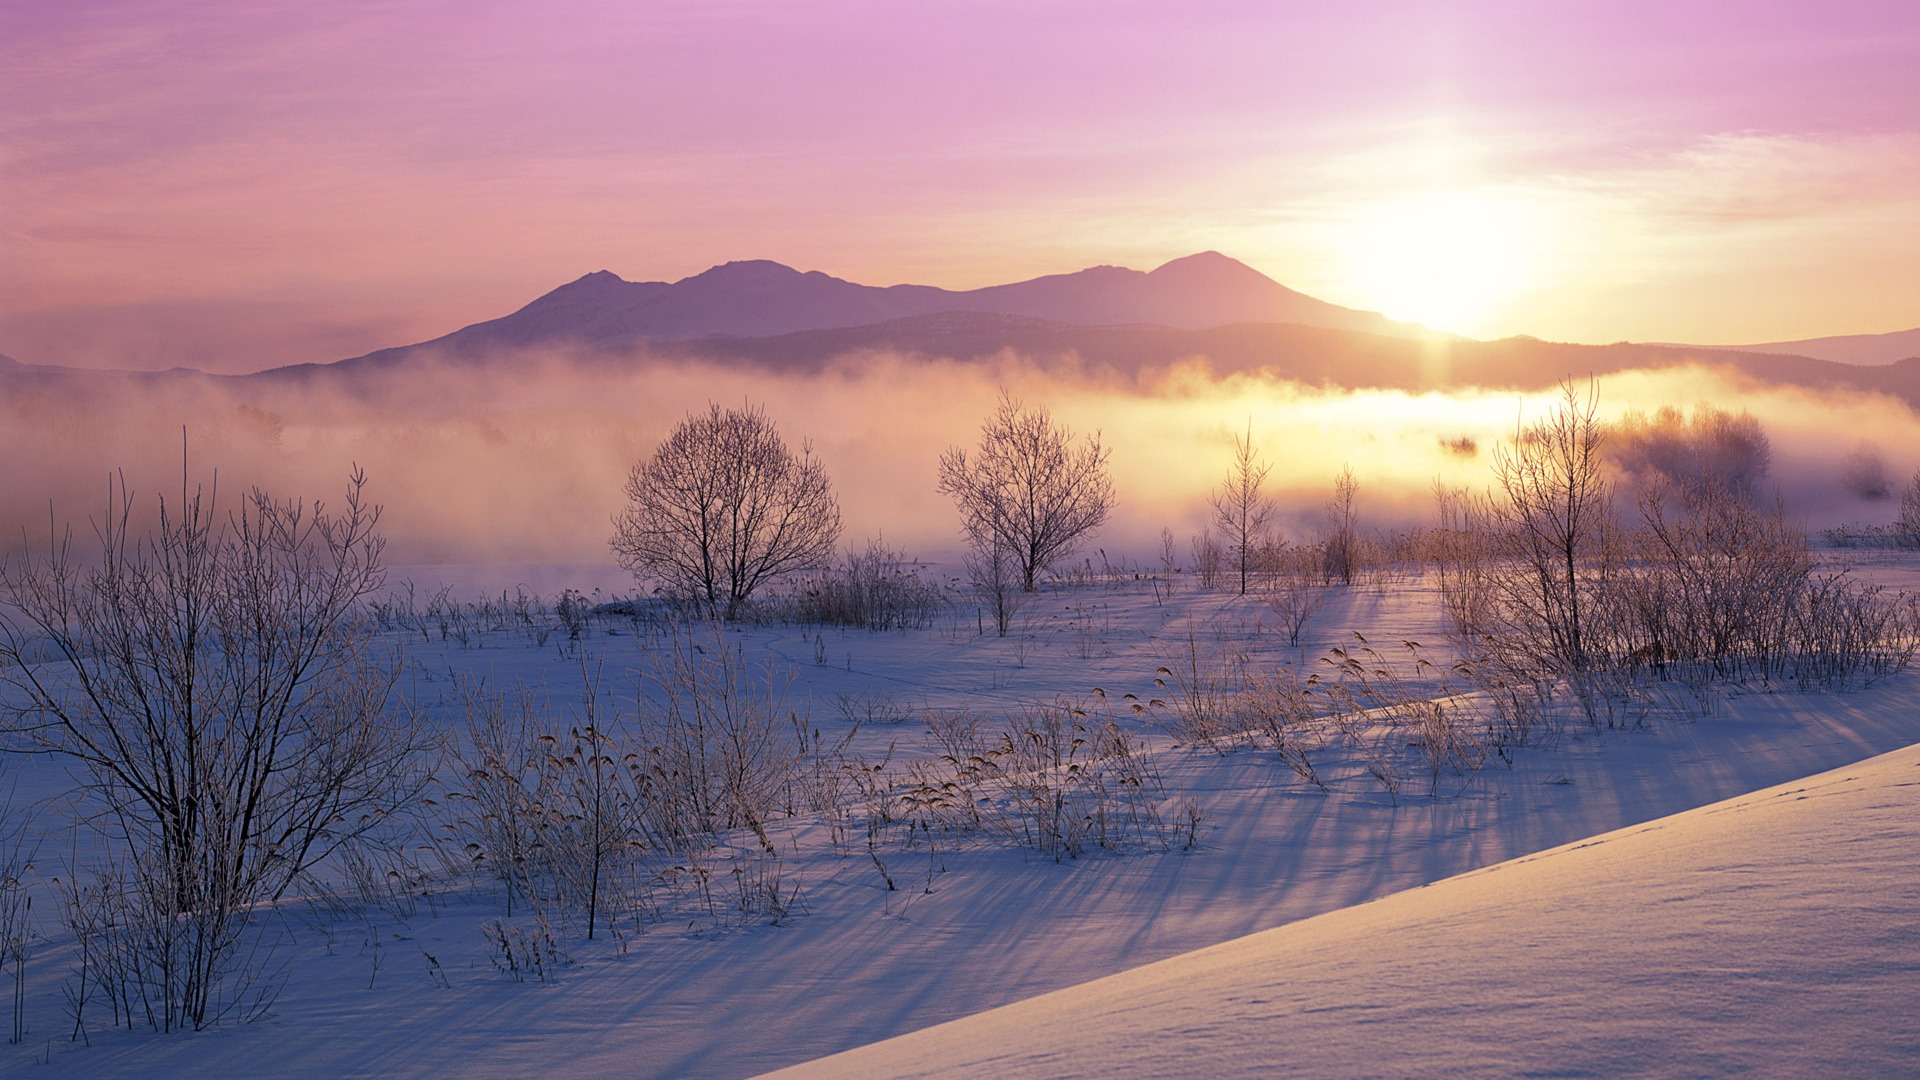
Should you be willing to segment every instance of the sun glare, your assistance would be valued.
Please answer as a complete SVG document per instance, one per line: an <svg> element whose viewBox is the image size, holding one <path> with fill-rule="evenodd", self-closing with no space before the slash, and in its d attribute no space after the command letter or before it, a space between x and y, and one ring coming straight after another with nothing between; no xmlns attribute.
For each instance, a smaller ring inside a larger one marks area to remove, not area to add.
<svg viewBox="0 0 1920 1080"><path fill-rule="evenodd" d="M1372 205L1357 212L1346 249L1353 292L1365 305L1395 318L1419 322L1438 329L1479 336L1491 329L1486 325L1524 290L1534 267L1538 225L1523 203L1484 192L1429 192Z"/></svg>

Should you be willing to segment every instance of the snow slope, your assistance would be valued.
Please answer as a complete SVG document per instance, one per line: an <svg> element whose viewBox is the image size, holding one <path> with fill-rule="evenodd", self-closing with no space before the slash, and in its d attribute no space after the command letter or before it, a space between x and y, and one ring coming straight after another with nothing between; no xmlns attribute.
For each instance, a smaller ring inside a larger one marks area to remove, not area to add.
<svg viewBox="0 0 1920 1080"><path fill-rule="evenodd" d="M1581 841L780 1072L781 1077L1407 1076L1456 1075L1913 1075L1920 1059L1920 745L1802 780Z"/></svg>

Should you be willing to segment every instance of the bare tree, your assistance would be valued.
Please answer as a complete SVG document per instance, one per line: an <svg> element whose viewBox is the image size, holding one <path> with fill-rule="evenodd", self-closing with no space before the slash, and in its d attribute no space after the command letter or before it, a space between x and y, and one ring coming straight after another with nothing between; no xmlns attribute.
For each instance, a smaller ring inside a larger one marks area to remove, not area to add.
<svg viewBox="0 0 1920 1080"><path fill-rule="evenodd" d="M1273 503L1260 492L1272 465L1258 463L1258 452L1252 446L1250 424L1246 437L1235 436L1236 453L1234 461L1221 485L1210 494L1209 501L1214 513L1214 521L1225 534L1239 579L1239 593L1244 596L1248 591L1250 574L1274 511Z"/></svg>
<svg viewBox="0 0 1920 1080"><path fill-rule="evenodd" d="M161 499L156 531L136 537L131 526L135 501L122 480L111 489L108 514L96 528L100 561L86 568L74 551L71 533L49 539L48 553L0 563L0 681L10 692L12 726L45 751L74 762L84 795L116 855L93 888L73 890L107 905L81 917L119 942L116 1000L141 1003L149 1023L162 1030L210 1024L236 1004L228 985L257 903L278 897L301 874L344 844L367 835L421 784L411 726L387 708L398 665L378 651L360 604L384 583L377 509L363 500L364 473L354 470L339 514L253 491L235 514L219 518L212 495L184 489L177 507Z"/></svg>
<svg viewBox="0 0 1920 1080"><path fill-rule="evenodd" d="M977 553L1006 553L1017 566L1024 591L1033 592L1037 575L1076 550L1081 542L1109 519L1116 499L1107 466L1111 451L1101 445L1097 431L1076 446L1071 430L1054 422L1045 407L1026 408L1003 392L997 409L983 426L979 448L971 457L964 448L952 447L941 456L938 490L956 502L969 546Z"/></svg>
<svg viewBox="0 0 1920 1080"><path fill-rule="evenodd" d="M1335 479L1334 495L1325 508L1331 529L1324 549L1325 567L1328 577L1338 579L1343 586L1352 584L1360 557L1356 510L1357 482L1350 465L1345 465Z"/></svg>
<svg viewBox="0 0 1920 1080"><path fill-rule="evenodd" d="M1496 447L1494 465L1497 492L1488 507L1504 572L1496 580L1506 628L1555 673L1584 673L1593 660L1589 633L1594 616L1590 603L1599 574L1591 568L1604 549L1610 524L1611 488L1600 471L1603 428L1596 418L1597 400L1591 386L1583 397L1570 381L1562 384L1562 403L1549 417L1517 432L1513 445Z"/></svg>
<svg viewBox="0 0 1920 1080"><path fill-rule="evenodd" d="M784 574L822 565L832 557L841 529L840 511L823 468L806 442L795 458L759 406L722 410L716 403L704 414L688 415L647 461L634 466L625 485L628 506L617 516L610 545L623 569L654 578L700 602L713 617L732 620L759 586Z"/></svg>
<svg viewBox="0 0 1920 1080"><path fill-rule="evenodd" d="M1657 485L1644 491L1639 500L1643 525L1633 574L1627 577L1633 620L1642 637L1627 660L1630 666L1647 666L1664 675L1670 663L1680 663L1690 676L1703 679L1730 678L1747 671L1767 677L1780 669L1785 628L1795 600L1805 592L1815 564L1804 532L1790 525L1780 504L1763 510L1734 482L1719 480L1696 483L1674 491Z"/></svg>

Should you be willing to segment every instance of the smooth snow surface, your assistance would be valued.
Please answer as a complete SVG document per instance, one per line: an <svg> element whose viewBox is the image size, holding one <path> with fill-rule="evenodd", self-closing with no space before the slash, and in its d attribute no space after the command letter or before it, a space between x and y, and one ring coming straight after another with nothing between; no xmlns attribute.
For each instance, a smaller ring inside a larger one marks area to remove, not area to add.
<svg viewBox="0 0 1920 1080"><path fill-rule="evenodd" d="M1426 1076L1445 1075L1607 1076L1842 1075L1912 1076L1920 1067L1920 775L1920 746L1814 777L1596 837L783 1071L782 1077Z"/></svg>

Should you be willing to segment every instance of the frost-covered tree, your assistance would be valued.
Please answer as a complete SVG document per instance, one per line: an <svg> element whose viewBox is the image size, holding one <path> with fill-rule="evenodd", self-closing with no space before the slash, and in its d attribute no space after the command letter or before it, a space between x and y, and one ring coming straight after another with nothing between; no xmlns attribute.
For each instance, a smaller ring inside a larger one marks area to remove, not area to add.
<svg viewBox="0 0 1920 1080"><path fill-rule="evenodd" d="M1250 424L1247 435L1235 438L1235 457L1223 482L1208 496L1214 520L1227 538L1228 553L1238 574L1239 593L1246 596L1257 553L1266 538L1268 525L1275 511L1273 504L1261 491L1272 465L1260 463L1258 452L1253 448Z"/></svg>
<svg viewBox="0 0 1920 1080"><path fill-rule="evenodd" d="M1674 490L1723 487L1753 499L1770 471L1772 452L1770 440L1758 420L1745 410L1734 412L1703 403L1686 412L1668 404L1650 415L1630 410L1609 428L1605 457L1638 489L1664 485Z"/></svg>
<svg viewBox="0 0 1920 1080"><path fill-rule="evenodd" d="M1076 443L1071 430L1054 422L1045 407L1027 408L1004 392L998 406L983 426L980 444L973 454L958 446L941 455L938 490L953 499L961 514L963 532L980 565L993 565L1010 558L1025 592L1032 592L1039 573L1075 551L1088 535L1108 520L1116 499L1107 466L1110 450L1102 446L1097 432Z"/></svg>
<svg viewBox="0 0 1920 1080"><path fill-rule="evenodd" d="M1345 465L1335 479L1334 495L1327 505L1326 512L1330 528L1324 550L1325 569L1329 578L1336 579L1343 585L1351 585L1358 569L1361 554L1356 505L1358 483L1350 465Z"/></svg>
<svg viewBox="0 0 1920 1080"><path fill-rule="evenodd" d="M649 459L634 466L626 482L627 506L615 519L611 547L621 566L640 577L650 577L701 604L714 617L731 620L759 587L785 574L819 566L831 559L841 530L840 512L826 473L806 442L796 457L789 449L762 408L723 409L715 403L705 414L692 414L682 421Z"/></svg>
<svg viewBox="0 0 1920 1080"><path fill-rule="evenodd" d="M1565 383L1559 406L1546 418L1517 432L1512 444L1497 447L1494 460L1495 488L1487 506L1497 551L1509 572L1496 576L1505 621L1547 666L1560 672L1583 673L1594 663L1595 587L1605 576L1592 568L1603 555L1611 526L1612 490L1603 472L1601 453L1605 431L1597 416L1597 398L1591 388L1582 396L1572 383Z"/></svg>

